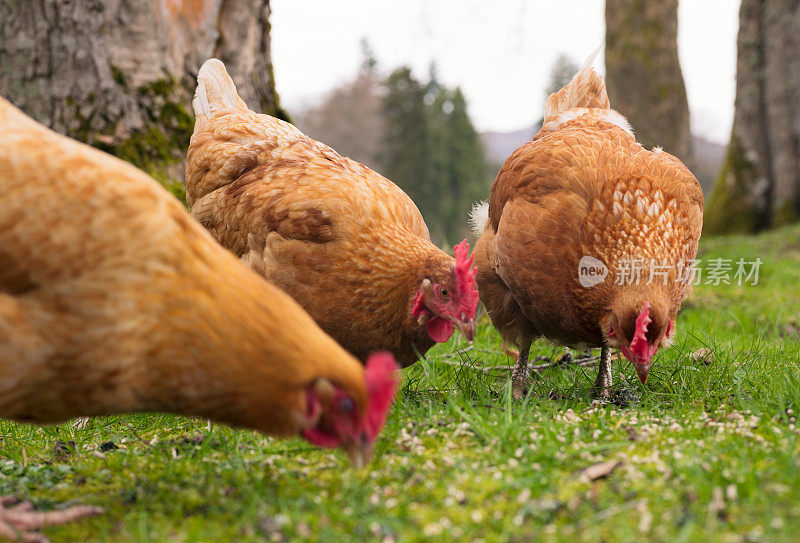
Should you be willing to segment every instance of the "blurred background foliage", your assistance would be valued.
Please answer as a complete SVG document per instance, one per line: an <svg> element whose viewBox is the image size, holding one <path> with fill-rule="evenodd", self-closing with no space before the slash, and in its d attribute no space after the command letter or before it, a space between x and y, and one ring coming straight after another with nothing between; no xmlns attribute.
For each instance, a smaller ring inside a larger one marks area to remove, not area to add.
<svg viewBox="0 0 800 543"><path fill-rule="evenodd" d="M422 212L434 240L443 245L456 243L467 234L467 214L473 203L485 197L494 175L486 159L483 145L468 114L467 104L461 89L443 86L437 78L435 65L431 65L427 81L418 80L407 66L401 66L382 76L368 43L364 42L361 68L355 77L333 90L318 104L295 116L298 127L312 137L326 143L342 154L372 167L396 183L406 191Z"/></svg>

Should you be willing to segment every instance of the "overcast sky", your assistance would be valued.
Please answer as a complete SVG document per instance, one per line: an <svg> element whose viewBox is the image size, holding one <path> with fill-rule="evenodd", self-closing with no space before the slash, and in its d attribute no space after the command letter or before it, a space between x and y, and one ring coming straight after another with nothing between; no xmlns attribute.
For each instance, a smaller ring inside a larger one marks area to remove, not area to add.
<svg viewBox="0 0 800 543"><path fill-rule="evenodd" d="M426 77L431 61L437 62L439 78L450 86L460 85L469 102L470 112L478 131L511 131L529 126L542 115L545 88L554 59L563 51L580 64L604 39L603 1L593 0L272 0L272 52L277 86L282 100L291 110L319 99L325 92L354 76L361 59L360 40L367 37L384 72L408 63L419 77ZM688 95L694 132L721 143L727 143L732 118L735 89L736 34L738 26L738 0L679 0L679 53ZM603 72L602 52L595 65Z"/></svg>

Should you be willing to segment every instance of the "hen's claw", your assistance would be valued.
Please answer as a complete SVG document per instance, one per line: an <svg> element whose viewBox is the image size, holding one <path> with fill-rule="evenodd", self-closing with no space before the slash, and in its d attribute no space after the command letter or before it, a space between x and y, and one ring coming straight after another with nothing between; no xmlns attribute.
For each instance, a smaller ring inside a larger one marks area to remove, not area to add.
<svg viewBox="0 0 800 543"><path fill-rule="evenodd" d="M20 502L15 496L2 496L0 500L0 537L13 541L21 541L29 543L44 543L48 541L47 537L35 532L43 527L68 523L86 517L104 513L103 509L95 506L79 505L60 510L50 511L34 511L32 502Z"/></svg>

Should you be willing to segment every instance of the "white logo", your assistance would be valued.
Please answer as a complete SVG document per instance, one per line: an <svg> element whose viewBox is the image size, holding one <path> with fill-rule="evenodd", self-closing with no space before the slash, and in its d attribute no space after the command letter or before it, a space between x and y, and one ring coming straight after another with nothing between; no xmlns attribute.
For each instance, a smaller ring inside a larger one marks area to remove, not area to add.
<svg viewBox="0 0 800 543"><path fill-rule="evenodd" d="M591 256L583 256L579 262L578 271L578 278L581 285L587 289L603 282L608 274L608 270L605 264L601 261Z"/></svg>

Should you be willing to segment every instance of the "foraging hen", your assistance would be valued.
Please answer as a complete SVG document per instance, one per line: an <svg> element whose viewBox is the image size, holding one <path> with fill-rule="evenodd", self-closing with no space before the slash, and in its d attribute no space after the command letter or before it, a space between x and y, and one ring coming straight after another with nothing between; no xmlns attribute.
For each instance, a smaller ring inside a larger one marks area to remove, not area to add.
<svg viewBox="0 0 800 543"><path fill-rule="evenodd" d="M608 349L617 347L633 364L643 384L646 380L656 351L674 339L676 315L689 290L691 264L695 257L702 226L703 196L697 180L677 158L657 148L651 152L638 144L626 120L610 107L603 79L587 64L567 85L548 99L543 127L532 140L516 150L506 161L494 181L488 203L475 209L473 219L479 238L475 250L480 297L500 335L520 348L513 375L517 396L521 393L531 341L539 335L568 346L586 345L601 348L600 370L593 391L606 396L612 383Z"/></svg>
<svg viewBox="0 0 800 543"><path fill-rule="evenodd" d="M221 244L259 273L282 288L303 306L323 329L361 360L374 350L390 351L406 367L437 342L445 342L457 328L472 341L478 297L466 241L455 247L455 260L433 244L419 210L404 192L388 180L363 165L337 154L330 148L305 136L289 123L250 111L240 97L222 62L211 58L200 68L196 95L193 104L197 120L188 153L186 169L187 200L193 214Z"/></svg>
<svg viewBox="0 0 800 543"><path fill-rule="evenodd" d="M383 423L397 387L396 364L388 353L373 354L365 368L319 328L291 298L253 273L222 248L153 180L129 164L44 128L0 97L0 279L0 417L36 423L54 423L78 416L144 411L163 411L196 416L283 436L301 435L318 446L344 446L357 464L363 464Z"/></svg>

